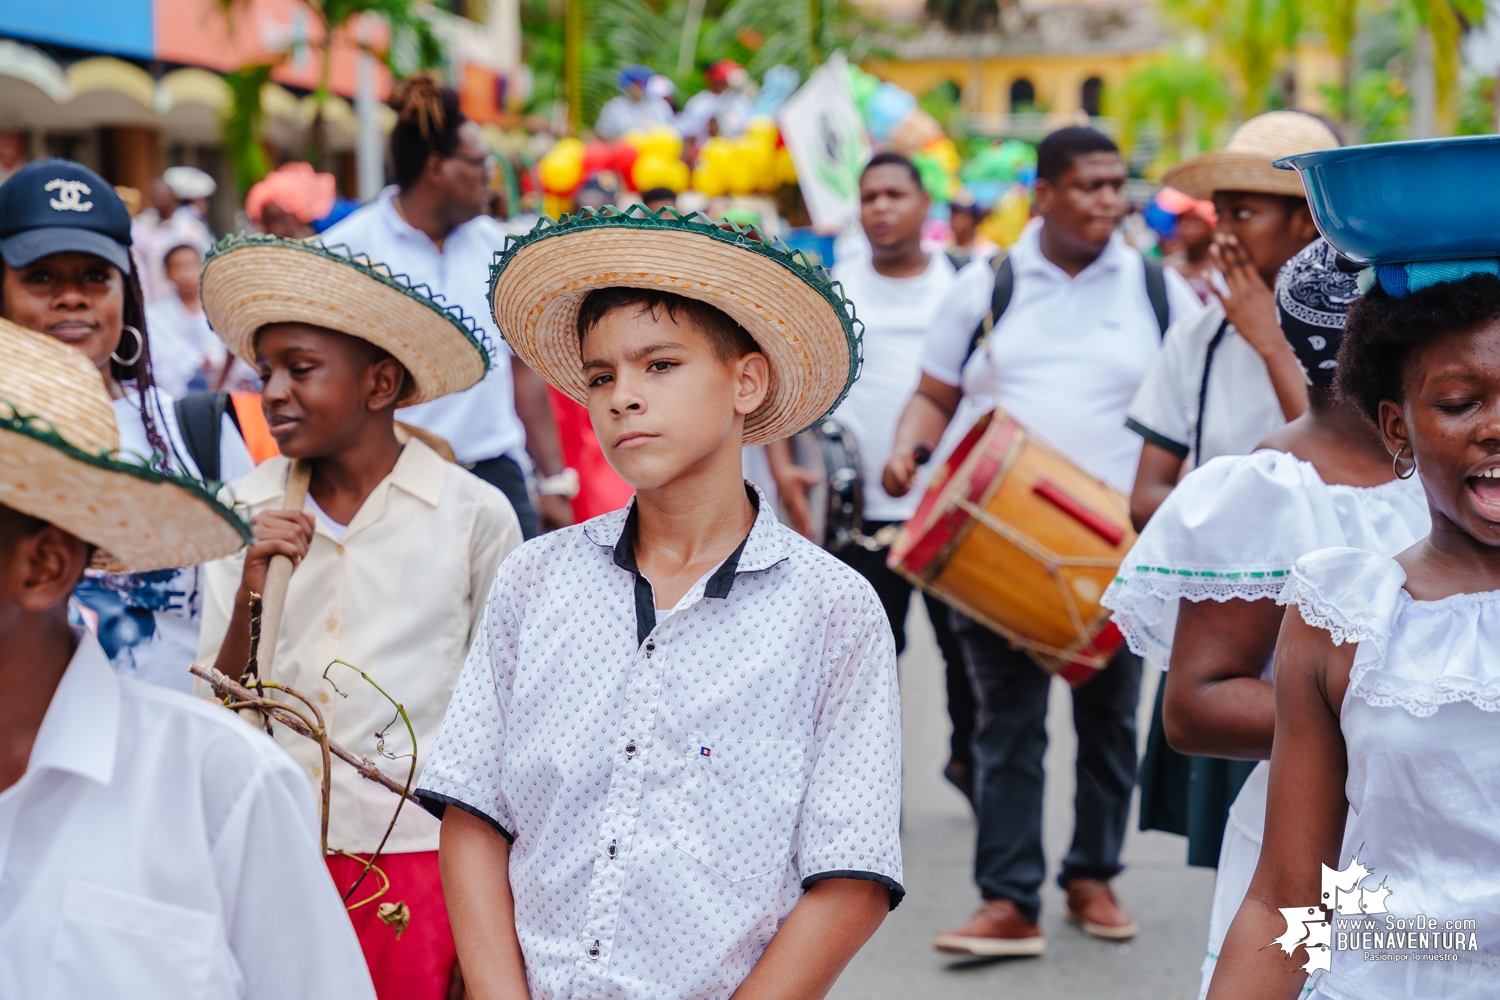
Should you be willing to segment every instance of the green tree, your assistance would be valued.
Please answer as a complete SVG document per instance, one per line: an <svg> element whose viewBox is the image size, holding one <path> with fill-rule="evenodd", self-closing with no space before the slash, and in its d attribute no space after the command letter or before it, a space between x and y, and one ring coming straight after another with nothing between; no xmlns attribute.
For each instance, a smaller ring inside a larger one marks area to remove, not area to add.
<svg viewBox="0 0 1500 1000"><path fill-rule="evenodd" d="M1311 0L1309 6L1310 24L1320 30L1330 50L1340 61L1340 81L1334 102L1338 115L1348 121L1352 108L1355 67L1354 43L1358 33L1362 0Z"/></svg>
<svg viewBox="0 0 1500 1000"><path fill-rule="evenodd" d="M1213 61L1233 71L1237 82L1241 116L1247 118L1266 110L1274 98L1271 82L1296 44L1303 25L1303 3L1299 0L1162 0L1162 6L1168 16L1193 29L1210 41Z"/></svg>
<svg viewBox="0 0 1500 1000"><path fill-rule="evenodd" d="M381 18L391 27L391 46L387 52L379 54L398 75L441 64L443 56L441 46L426 20L419 15L417 0L301 0L302 5L323 29L319 40L307 43L319 56L320 76L314 92L315 112L310 128L308 158L316 167L324 166L323 109L331 93L329 82L331 67L330 49L336 36L348 38L355 17L370 16ZM257 131L262 115L260 104L261 86L251 86L251 80L259 75L262 87L276 67L295 55L290 49L272 63L245 66L230 78L231 106L224 122L224 137L237 168L237 182L245 189L263 176L267 167L263 151L250 150L249 145L258 145ZM253 0L215 0L232 33L239 16L247 12Z"/></svg>
<svg viewBox="0 0 1500 1000"><path fill-rule="evenodd" d="M1154 126L1162 138L1150 168L1155 173L1180 159L1212 147L1223 124L1227 121L1232 100L1223 76L1203 60L1178 52L1165 59L1150 63L1123 81L1118 99L1122 144L1128 152L1140 138L1144 126Z"/></svg>
<svg viewBox="0 0 1500 1000"><path fill-rule="evenodd" d="M1436 99L1436 109L1439 126L1452 126L1456 112L1457 82L1462 61L1461 46L1463 35L1473 28L1482 24L1486 14L1485 0L1398 0L1416 21L1419 30L1430 33L1432 46L1432 83Z"/></svg>

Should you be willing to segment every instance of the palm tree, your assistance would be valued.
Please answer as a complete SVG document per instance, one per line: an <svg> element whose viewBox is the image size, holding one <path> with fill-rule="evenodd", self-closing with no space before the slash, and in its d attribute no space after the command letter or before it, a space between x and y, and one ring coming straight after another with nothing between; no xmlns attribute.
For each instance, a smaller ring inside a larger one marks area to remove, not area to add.
<svg viewBox="0 0 1500 1000"><path fill-rule="evenodd" d="M331 49L336 34L347 38L355 17L371 16L383 19L391 28L391 49L382 56L389 61L399 49L408 50L417 70L441 63L441 47L427 22L417 13L417 0L301 0L302 5L323 29L317 41L308 43L319 56L320 76L314 93L315 111L310 128L308 158L317 168L324 166L323 108L330 95ZM294 55L290 49L273 62L243 67L231 82L232 104L225 123L225 142L253 142L260 119L260 88L249 84L252 75L260 75L262 85L275 67ZM231 155L249 170L239 183L254 183L265 170L264 158L231 145ZM254 0L215 0L232 31L237 17L247 11Z"/></svg>
<svg viewBox="0 0 1500 1000"><path fill-rule="evenodd" d="M1451 125L1456 109L1456 90L1461 62L1460 46L1464 34L1483 23L1486 13L1485 0L1399 0L1417 23L1417 32L1414 40L1413 83L1413 135L1421 137L1437 134L1439 125ZM1429 96L1431 104L1418 99L1418 93Z"/></svg>
<svg viewBox="0 0 1500 1000"><path fill-rule="evenodd" d="M1357 34L1361 0L1313 0L1310 6L1311 21L1321 30L1331 52L1340 60L1340 72L1338 112L1347 123L1353 115L1354 62L1354 41Z"/></svg>
<svg viewBox="0 0 1500 1000"><path fill-rule="evenodd" d="M1217 130L1228 118L1232 98L1222 75L1202 60L1176 53L1166 59L1149 64L1126 79L1121 88L1121 140L1127 150L1134 144L1143 125L1152 124L1160 130L1162 144L1151 167L1160 169L1211 146Z"/></svg>
<svg viewBox="0 0 1500 1000"><path fill-rule="evenodd" d="M1288 54L1294 49L1302 27L1302 0L1162 0L1162 7L1167 13L1213 41L1212 55L1216 61L1233 69L1241 86L1239 95L1242 117L1248 118L1263 111L1268 102L1270 82Z"/></svg>

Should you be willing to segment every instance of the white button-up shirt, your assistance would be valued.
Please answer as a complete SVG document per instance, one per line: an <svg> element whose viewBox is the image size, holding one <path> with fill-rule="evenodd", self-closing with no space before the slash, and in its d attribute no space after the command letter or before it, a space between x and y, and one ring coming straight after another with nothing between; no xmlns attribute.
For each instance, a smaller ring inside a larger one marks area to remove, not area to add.
<svg viewBox="0 0 1500 1000"><path fill-rule="evenodd" d="M420 793L435 811L451 804L485 818L513 840L509 870L531 998L727 998L737 989L808 885L829 876L876 880L901 896L899 701L892 634L875 591L849 567L779 524L761 497L758 515L742 547L669 610L657 613L650 584L636 571L632 507L530 540L503 564L436 747L419 782Z"/></svg>
<svg viewBox="0 0 1500 1000"><path fill-rule="evenodd" d="M411 439L390 474L377 485L338 539L319 516L309 551L291 576L272 677L315 700L324 716L330 739L379 763L396 782L406 781L412 742L390 703L352 670L335 665L325 681L324 672L338 658L364 671L406 708L416 732L419 768L434 743L500 561L522 541L516 515L501 492ZM329 828L329 846L362 854L375 850L398 802L393 793L335 762ZM207 564L199 663L214 663L226 632L243 570L244 552ZM275 457L227 489L225 497L247 507L247 516L282 507L289 460ZM404 807L386 848L391 853L437 850L439 823L419 808ZM313 788L322 785L322 758L316 743L276 726L277 738L303 768ZM386 754L381 754L376 733L384 731Z"/></svg>
<svg viewBox="0 0 1500 1000"><path fill-rule="evenodd" d="M52 699L21 780L0 794L0 998L217 998L373 1000L374 992L357 939L320 855L318 813L308 784L294 763L267 737L217 705L115 675L93 635L79 631L77 649Z"/></svg>
<svg viewBox="0 0 1500 1000"><path fill-rule="evenodd" d="M393 185L384 189L376 199L318 237L328 246L343 244L354 252L364 254L440 294L447 303L458 305L488 333L493 346L491 367L483 380L468 390L398 411L399 419L438 434L451 444L457 462L472 463L505 455L520 458L525 445L525 431L515 411L509 352L494 322L488 296L492 255L503 248L506 234L497 221L483 214L455 228L445 239L441 250L426 233L405 222L391 201L399 192Z"/></svg>
<svg viewBox="0 0 1500 1000"><path fill-rule="evenodd" d="M1039 241L1042 220L1033 220L1010 251L1015 287L1008 307L991 334L988 345L968 354L973 333L990 309L994 286L993 268L988 260L973 261L960 271L928 337L922 369L948 385L961 386L965 395L933 462L927 467L933 470L980 416L1000 405L1032 433L1117 490L1131 491L1142 439L1125 426L1127 409L1158 353L1162 336L1146 291L1143 259L1116 233L1101 254L1074 277L1043 256ZM1168 269L1164 275L1171 319L1198 313L1203 307L1181 276Z"/></svg>

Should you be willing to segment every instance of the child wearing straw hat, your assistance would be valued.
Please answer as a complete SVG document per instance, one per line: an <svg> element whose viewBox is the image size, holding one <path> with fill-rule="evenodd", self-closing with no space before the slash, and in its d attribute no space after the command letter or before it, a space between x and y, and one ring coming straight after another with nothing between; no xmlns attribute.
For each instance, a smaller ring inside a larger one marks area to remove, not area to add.
<svg viewBox="0 0 1500 1000"><path fill-rule="evenodd" d="M0 997L105 997L371 998L374 993L341 905L320 861L318 821L312 794L292 761L268 739L217 706L115 674L93 634L69 626L67 598L87 566L132 572L195 564L238 550L251 535L248 527L195 481L120 460L116 419L95 367L80 353L58 341L0 319L0 526L0 885Z"/></svg>
<svg viewBox="0 0 1500 1000"><path fill-rule="evenodd" d="M1339 146L1339 138L1321 118L1299 111L1273 111L1248 120L1235 131L1224 149L1207 152L1177 164L1163 175L1162 182L1196 199L1213 200L1219 222L1209 258L1223 281L1213 286L1215 300L1168 331L1160 353L1129 407L1127 425L1145 439L1131 500L1132 517L1139 529L1161 503L1184 472L1222 454L1246 454L1266 435L1307 410L1306 375L1279 328L1272 289L1281 267L1318 235L1297 177L1270 166L1278 156Z"/></svg>
<svg viewBox="0 0 1500 1000"><path fill-rule="evenodd" d="M764 495L742 478L742 447L786 438L829 413L856 378L860 362L857 320L825 273L748 230L634 208L545 220L498 257L490 290L497 322L513 351L561 392L585 405L609 462L638 492L628 508L528 541L502 567L418 795L442 819L445 886L466 981L474 995L552 997L821 997L901 895L899 704L891 629L876 593L854 570L779 523Z"/></svg>
<svg viewBox="0 0 1500 1000"><path fill-rule="evenodd" d="M213 327L235 355L256 365L264 382L261 405L282 453L226 489L252 515L256 539L246 552L208 566L201 660L236 678L245 670L251 653L251 602L266 591L269 562L277 554L295 560L278 634L261 638L259 655L270 657L274 678L317 700L332 740L385 766L399 783L431 750L497 567L522 538L515 513L501 492L438 454L420 439L397 440L394 410L466 389L482 379L492 354L471 319L371 262L318 245L259 235L228 238L213 249L203 270L202 299ZM351 911L380 998L435 1000L448 996L456 958L438 873L438 822L420 810L403 810L388 830L397 799L347 768L332 775L328 865L341 891L348 892L365 867L360 859L381 850L379 866L391 885L380 902L405 905L411 917L387 925L374 904ZM278 731L311 782L321 785L323 761L315 743ZM384 697L338 660L367 673L411 718L415 747ZM305 471L306 499L286 500Z"/></svg>

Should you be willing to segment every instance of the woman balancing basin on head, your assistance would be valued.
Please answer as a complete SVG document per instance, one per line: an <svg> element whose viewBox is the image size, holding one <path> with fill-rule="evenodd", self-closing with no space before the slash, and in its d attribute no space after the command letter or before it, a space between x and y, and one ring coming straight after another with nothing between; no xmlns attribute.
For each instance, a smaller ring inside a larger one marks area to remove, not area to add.
<svg viewBox="0 0 1500 1000"><path fill-rule="evenodd" d="M1349 311L1334 388L1375 426L1399 476L1418 477L1431 514L1432 534L1393 557L1341 546L1299 558L1279 600L1290 606L1275 651L1275 720L1264 840L1255 876L1227 935L1209 999L1312 996L1324 1000L1348 997L1478 998L1494 996L1500 976L1500 796L1500 490L1500 245L1490 215L1473 212L1471 194L1500 162L1500 143L1407 143L1295 156L1328 242L1372 265L1359 274L1363 296ZM1402 232L1403 199L1417 196L1416 183L1431 224L1421 231ZM1455 166L1479 170L1466 179L1446 176Z"/></svg>

